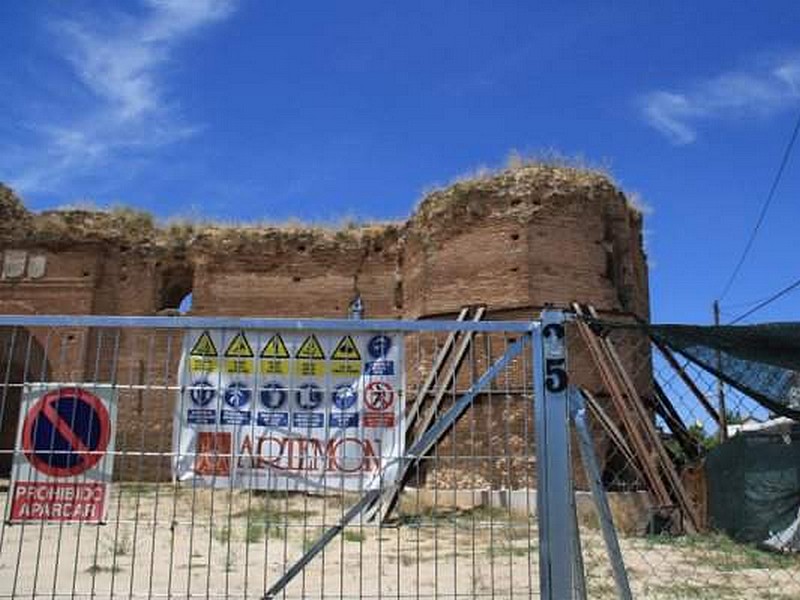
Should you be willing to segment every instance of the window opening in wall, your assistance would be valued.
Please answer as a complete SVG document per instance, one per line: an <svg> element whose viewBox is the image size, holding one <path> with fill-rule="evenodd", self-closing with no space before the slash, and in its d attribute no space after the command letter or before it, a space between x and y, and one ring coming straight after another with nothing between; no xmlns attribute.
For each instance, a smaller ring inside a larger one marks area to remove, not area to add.
<svg viewBox="0 0 800 600"><path fill-rule="evenodd" d="M183 314L190 310L192 302L193 280L193 270L187 267L181 265L164 270L161 275L161 284L158 297L157 312L168 311Z"/></svg>

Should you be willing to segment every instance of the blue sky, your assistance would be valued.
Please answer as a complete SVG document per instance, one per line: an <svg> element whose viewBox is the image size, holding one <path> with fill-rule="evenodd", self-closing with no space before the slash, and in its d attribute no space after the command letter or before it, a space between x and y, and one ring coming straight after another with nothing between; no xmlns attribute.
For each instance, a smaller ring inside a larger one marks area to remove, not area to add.
<svg viewBox="0 0 800 600"><path fill-rule="evenodd" d="M328 222L353 217L366 220L406 217L424 190L482 166L501 166L511 151L534 154L550 150L608 166L620 185L648 204L647 235L654 319L659 321L708 322L711 302L722 290L748 237L800 111L800 4L796 2L582 2L283 2L248 0L142 0L114 3L41 1L0 3L4 35L0 69L0 179L14 186L34 210L91 201L99 205L126 203L167 217L192 216L234 221L299 219ZM722 305L727 319L800 276L796 250L800 155L791 160L753 249ZM800 320L800 294L795 292L753 316L758 320Z"/></svg>

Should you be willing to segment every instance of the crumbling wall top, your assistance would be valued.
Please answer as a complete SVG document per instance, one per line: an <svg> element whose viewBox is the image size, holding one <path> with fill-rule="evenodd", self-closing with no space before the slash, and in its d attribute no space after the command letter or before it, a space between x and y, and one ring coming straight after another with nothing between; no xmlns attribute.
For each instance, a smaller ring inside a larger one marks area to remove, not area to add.
<svg viewBox="0 0 800 600"><path fill-rule="evenodd" d="M430 232L458 229L486 216L499 214L526 222L545 206L570 198L587 200L614 195L624 197L608 176L599 170L560 164L536 162L515 165L498 172L482 172L426 194L406 223L349 224L339 228L297 224L278 225L272 224L226 225L188 221L158 224L151 214L129 208L115 208L107 210L66 209L31 213L11 189L0 184L0 241L47 247L57 249L76 244L108 244L143 254L162 254L166 251L192 251L210 255L244 251L277 251L301 248L311 250L349 250L387 247L401 240L411 228Z"/></svg>
<svg viewBox="0 0 800 600"><path fill-rule="evenodd" d="M595 169L556 163L540 162L525 162L497 172L480 172L457 181L446 187L432 191L421 200L409 221L410 226L433 232L445 229L461 228L464 224L493 215L515 218L522 223L529 222L533 216L543 208L567 199L578 199L589 202L601 197L620 196L623 202L628 202L607 174ZM629 204L630 210L636 210Z"/></svg>

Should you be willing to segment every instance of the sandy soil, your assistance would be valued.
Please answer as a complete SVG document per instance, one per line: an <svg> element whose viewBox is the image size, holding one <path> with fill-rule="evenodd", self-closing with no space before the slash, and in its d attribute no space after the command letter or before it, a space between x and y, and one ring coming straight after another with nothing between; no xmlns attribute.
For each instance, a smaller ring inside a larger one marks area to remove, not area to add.
<svg viewBox="0 0 800 600"><path fill-rule="evenodd" d="M3 525L0 535L0 597L97 598L123 597L218 598L260 598L327 526L337 522L351 498L180 488L164 484L116 485L106 525L52 524ZM400 518L381 530L370 524L355 524L338 537L285 589L285 598L538 598L538 550L536 521L496 508L434 510L410 500L405 501ZM722 536L660 537L625 537L621 542L635 598L738 599L762 598L780 600L800 597L800 557L771 555L746 546L736 545ZM589 598L615 598L615 592L600 533L589 524L581 528Z"/></svg>

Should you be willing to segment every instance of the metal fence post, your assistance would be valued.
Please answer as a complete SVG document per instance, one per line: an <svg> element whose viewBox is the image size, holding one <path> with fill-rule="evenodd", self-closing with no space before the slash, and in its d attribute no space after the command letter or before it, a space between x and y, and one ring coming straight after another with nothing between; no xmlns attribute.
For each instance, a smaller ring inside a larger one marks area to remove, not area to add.
<svg viewBox="0 0 800 600"><path fill-rule="evenodd" d="M572 502L573 489L569 453L568 377L567 373L564 316L563 310L548 310L542 312L541 328L533 330L534 407L536 424L537 502L539 522L540 597L544 600L564 600L574 597L574 552Z"/></svg>

